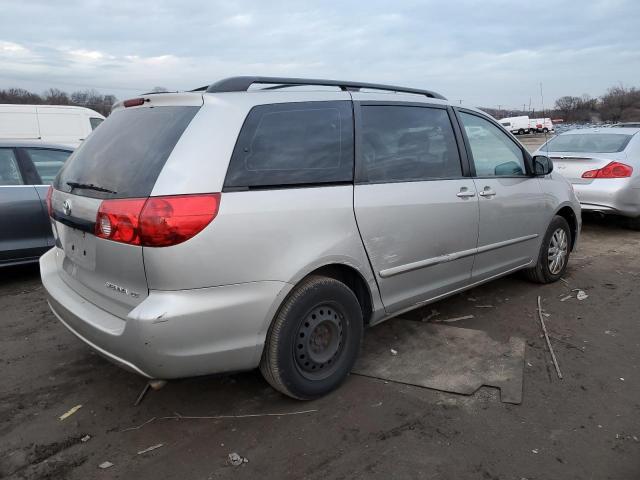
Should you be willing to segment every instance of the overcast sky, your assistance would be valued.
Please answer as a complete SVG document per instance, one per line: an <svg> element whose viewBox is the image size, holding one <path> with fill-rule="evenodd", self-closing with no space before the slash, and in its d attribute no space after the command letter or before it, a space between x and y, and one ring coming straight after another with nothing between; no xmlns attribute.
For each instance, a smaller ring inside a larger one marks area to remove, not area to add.
<svg viewBox="0 0 640 480"><path fill-rule="evenodd" d="M161 86L173 89L189 89L205 85L225 76L252 75L304 76L391 83L435 90L453 100L472 105L515 108L531 101L539 109L541 81L547 107L559 96L588 94L598 97L614 84L640 87L640 0L527 1L457 0L417 1L394 0L357 2L333 0L309 2L299 0L251 1L76 0L0 0L0 88L21 87L39 92L51 86L67 90L92 88L124 98Z"/></svg>

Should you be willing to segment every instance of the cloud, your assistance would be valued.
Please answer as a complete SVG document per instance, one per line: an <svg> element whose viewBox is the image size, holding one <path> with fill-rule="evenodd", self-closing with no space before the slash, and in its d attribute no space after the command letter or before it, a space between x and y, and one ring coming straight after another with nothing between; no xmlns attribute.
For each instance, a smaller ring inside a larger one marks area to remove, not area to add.
<svg viewBox="0 0 640 480"><path fill-rule="evenodd" d="M204 0L165 1L139 0L133 3L122 0L82 2L61 0L57 2L5 0L0 25L0 87L23 86L40 91L51 86L70 89L94 87L122 98L161 85L174 89L189 89L209 83L225 76L251 74L325 77L389 83L432 89L468 104L515 107L530 102L540 104L540 82L547 103L564 94L602 94L609 86L622 82L632 86L640 76L640 57L634 43L640 11L640 3L632 0L582 2L558 1L549 9L529 3L486 0L479 9L477 1L467 0L453 2L408 0L392 2L370 0L364 9L358 2L279 0L275 2Z"/></svg>

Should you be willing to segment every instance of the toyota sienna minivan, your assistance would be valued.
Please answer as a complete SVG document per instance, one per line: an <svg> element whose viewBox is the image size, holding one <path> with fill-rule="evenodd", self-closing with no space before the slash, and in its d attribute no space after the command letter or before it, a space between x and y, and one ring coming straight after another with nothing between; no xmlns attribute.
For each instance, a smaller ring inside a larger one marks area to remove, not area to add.
<svg viewBox="0 0 640 480"><path fill-rule="evenodd" d="M288 78L234 77L186 93L150 94L118 103L113 112L67 161L48 194L48 207L55 235L55 246L41 258L41 275L52 311L71 332L110 361L150 379L168 379L259 368L269 384L293 398L312 399L333 390L346 378L356 359L365 327L520 269L534 282L551 283L562 276L581 229L580 207L570 184L554 172L547 156L533 157L491 117L478 110L455 106L435 92L376 84Z"/></svg>

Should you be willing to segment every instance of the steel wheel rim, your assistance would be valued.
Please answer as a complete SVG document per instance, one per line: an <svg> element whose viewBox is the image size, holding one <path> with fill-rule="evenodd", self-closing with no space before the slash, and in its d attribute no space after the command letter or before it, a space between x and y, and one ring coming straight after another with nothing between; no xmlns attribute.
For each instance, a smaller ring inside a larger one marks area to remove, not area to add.
<svg viewBox="0 0 640 480"><path fill-rule="evenodd" d="M306 378L312 380L319 380L330 376L336 368L337 362L343 351L346 339L345 317L341 310L334 305L322 304L311 309L300 324L296 333L296 341L294 347L294 357L297 370Z"/></svg>
<svg viewBox="0 0 640 480"><path fill-rule="evenodd" d="M548 267L551 274L555 275L561 272L565 265L568 253L568 237L564 229L558 228L552 235L549 243L548 252Z"/></svg>

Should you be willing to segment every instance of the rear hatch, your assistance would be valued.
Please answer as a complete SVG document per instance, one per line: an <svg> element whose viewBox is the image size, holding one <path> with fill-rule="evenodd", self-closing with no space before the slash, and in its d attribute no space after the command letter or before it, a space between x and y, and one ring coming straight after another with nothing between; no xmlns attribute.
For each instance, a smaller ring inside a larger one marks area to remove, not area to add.
<svg viewBox="0 0 640 480"><path fill-rule="evenodd" d="M69 287L90 302L122 318L149 295L143 260L142 246L101 238L95 234L97 215L106 205L143 202L148 198L159 174L181 136L202 105L202 95L187 94L168 96L162 95L145 97L128 108L118 107L70 157L54 182L51 198L51 210L56 241L58 270ZM175 97L184 97L180 103Z"/></svg>
<svg viewBox="0 0 640 480"><path fill-rule="evenodd" d="M537 151L540 153L546 155L553 160L554 169L574 184L587 184L593 182L593 178L583 178L584 172L598 170L613 162L620 162L624 163L627 159L624 149L632 137L628 135L614 134L608 133L590 132L588 133L568 133L557 136L550 140Z"/></svg>

